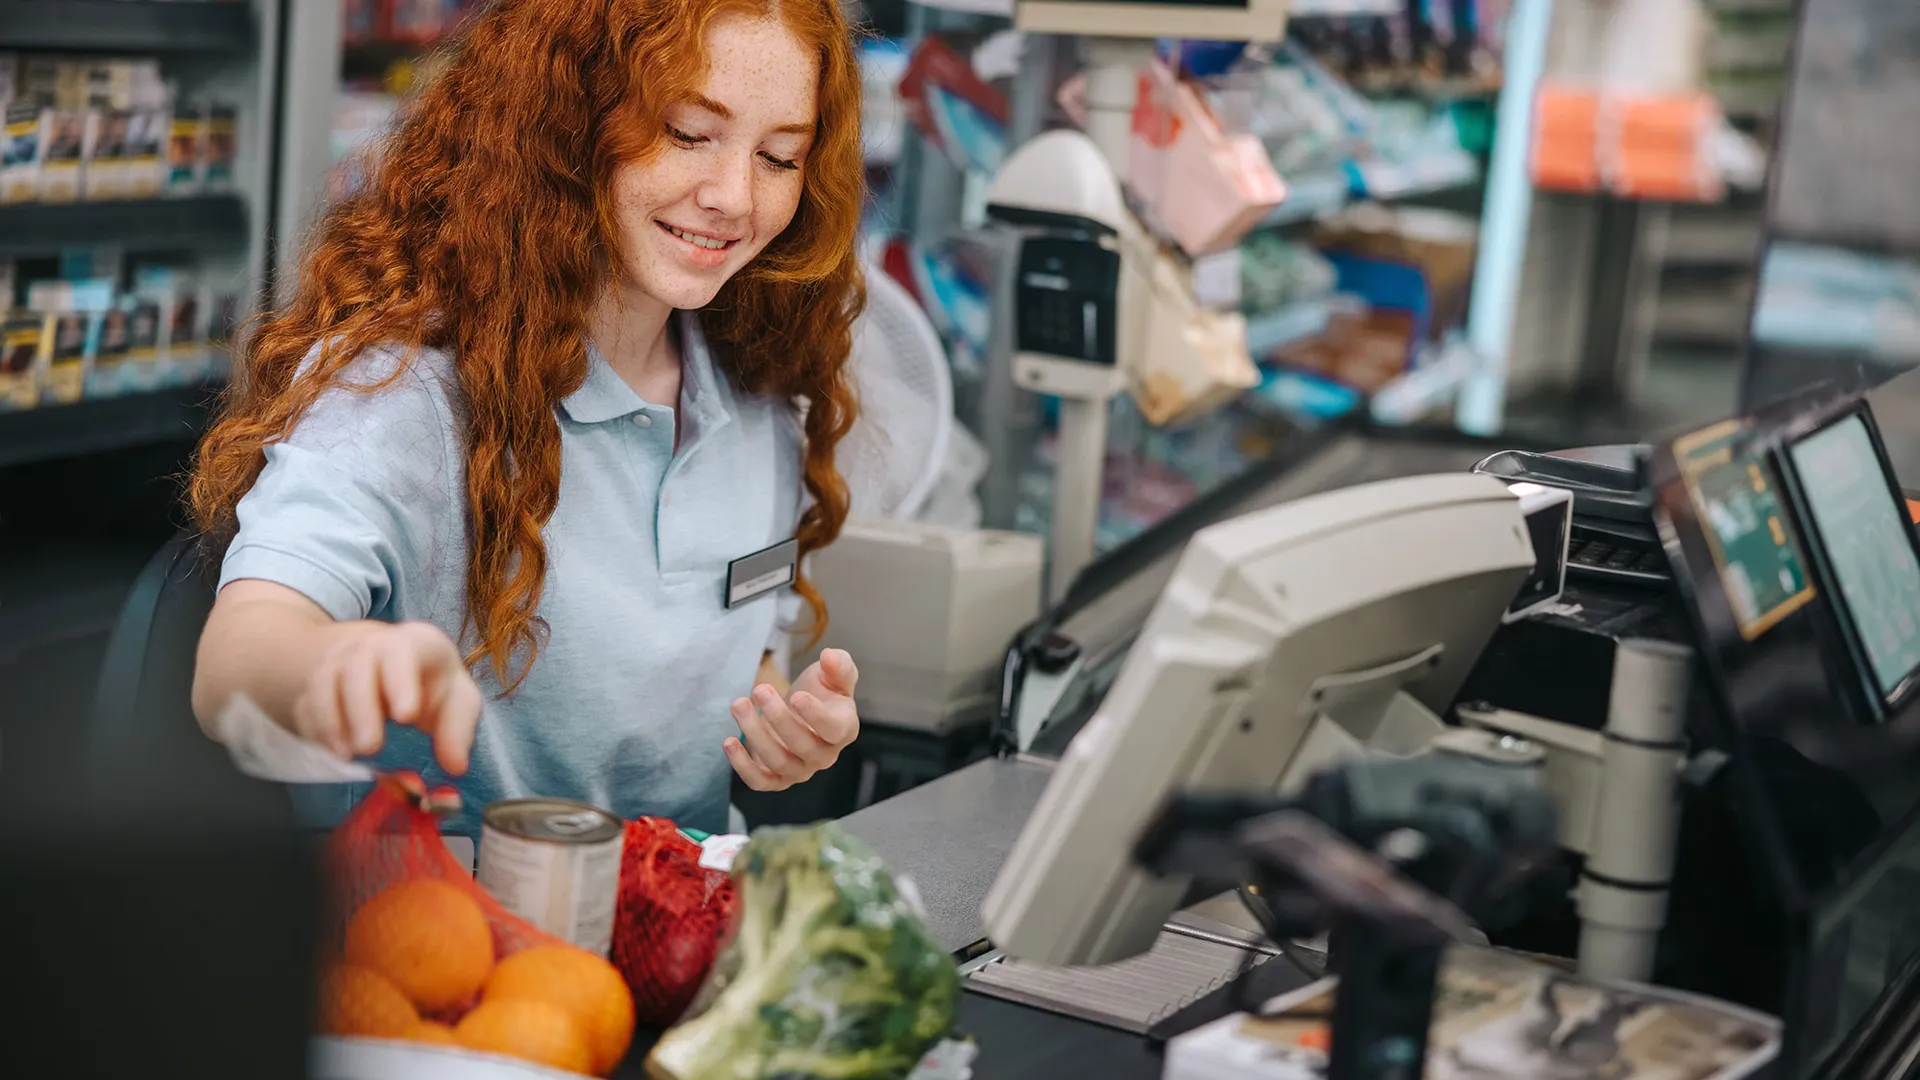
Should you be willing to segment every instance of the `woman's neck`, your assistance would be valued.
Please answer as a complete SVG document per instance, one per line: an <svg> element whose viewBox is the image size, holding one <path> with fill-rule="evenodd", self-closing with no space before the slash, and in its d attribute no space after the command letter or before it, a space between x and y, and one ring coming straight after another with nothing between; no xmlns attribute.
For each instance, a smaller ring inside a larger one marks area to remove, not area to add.
<svg viewBox="0 0 1920 1080"><path fill-rule="evenodd" d="M681 377L681 360L672 328L673 309L663 302L634 288L611 285L589 311L586 330L612 369L647 402L677 408Z"/></svg>

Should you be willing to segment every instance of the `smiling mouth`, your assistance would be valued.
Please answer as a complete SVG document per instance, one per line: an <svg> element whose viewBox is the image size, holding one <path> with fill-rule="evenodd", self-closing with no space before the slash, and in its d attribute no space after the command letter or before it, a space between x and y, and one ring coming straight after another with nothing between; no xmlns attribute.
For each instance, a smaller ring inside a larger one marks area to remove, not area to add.
<svg viewBox="0 0 1920 1080"><path fill-rule="evenodd" d="M663 230L688 243L707 250L723 250L732 246L738 241L722 239L686 231L662 222L656 222Z"/></svg>

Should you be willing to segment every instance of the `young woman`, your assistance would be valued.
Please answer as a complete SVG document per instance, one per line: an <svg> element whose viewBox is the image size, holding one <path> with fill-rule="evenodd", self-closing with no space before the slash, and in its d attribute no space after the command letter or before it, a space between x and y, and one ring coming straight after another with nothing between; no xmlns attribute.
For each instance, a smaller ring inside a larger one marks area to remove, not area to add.
<svg viewBox="0 0 1920 1080"><path fill-rule="evenodd" d="M853 660L832 649L787 687L767 660L806 603L819 627L826 613L797 561L836 537L848 507L833 451L854 417L845 371L852 319L865 298L854 247L863 186L858 73L838 0L497 0L477 19L386 146L366 190L331 208L319 226L293 298L252 336L225 412L202 446L190 489L195 516L223 551L220 593L200 646L194 707L205 722L243 693L291 730L343 754L459 780L466 808L448 831L472 834L484 803L524 795L564 796L714 831L726 828L730 769L756 790L780 790L831 764L858 731ZM321 814L344 813L352 792L328 790Z"/></svg>

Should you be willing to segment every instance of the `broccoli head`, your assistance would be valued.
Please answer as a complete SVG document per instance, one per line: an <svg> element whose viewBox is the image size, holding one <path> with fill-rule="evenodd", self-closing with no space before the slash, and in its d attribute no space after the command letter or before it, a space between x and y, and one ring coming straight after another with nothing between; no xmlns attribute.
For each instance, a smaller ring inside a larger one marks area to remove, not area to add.
<svg viewBox="0 0 1920 1080"><path fill-rule="evenodd" d="M953 958L932 939L878 855L836 825L827 823L801 828L768 828L757 831L736 858L733 874L741 894L737 923L687 1019L664 1035L647 1060L650 1073L665 1080L901 1080L952 1026L960 984Z"/></svg>

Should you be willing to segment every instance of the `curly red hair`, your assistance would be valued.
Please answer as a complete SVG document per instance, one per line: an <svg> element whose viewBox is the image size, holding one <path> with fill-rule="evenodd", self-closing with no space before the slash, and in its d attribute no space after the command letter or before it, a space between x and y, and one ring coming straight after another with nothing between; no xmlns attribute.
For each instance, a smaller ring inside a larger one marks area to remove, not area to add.
<svg viewBox="0 0 1920 1080"><path fill-rule="evenodd" d="M866 299L855 243L864 187L859 72L839 0L494 0L451 45L441 72L411 102L362 191L333 205L315 228L292 300L263 320L246 343L220 415L199 448L188 491L202 534L221 543L234 533L237 504L264 468L264 447L285 436L358 354L381 342L444 349L453 356L462 395L467 519L466 626L475 640L468 662L488 662L506 688L517 686L545 642L546 627L537 615L548 560L543 531L557 505L561 474L561 436L554 408L586 378L585 313L615 268L618 232L608 196L615 169L662 147L662 110L696 92L705 78L705 31L724 14L776 17L820 58L817 134L807 156L801 197L791 225L726 285L700 317L724 367L743 391L783 396L804 409L804 483L812 498L796 534L803 555L835 540L848 512L848 494L833 453L854 420L855 397L846 375L852 322ZM813 611L815 636L825 627L825 603L804 577L795 586ZM309 373L295 377L316 343L320 353Z"/></svg>

